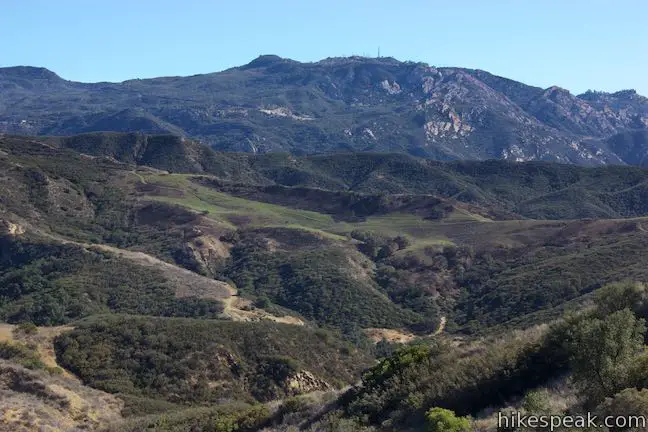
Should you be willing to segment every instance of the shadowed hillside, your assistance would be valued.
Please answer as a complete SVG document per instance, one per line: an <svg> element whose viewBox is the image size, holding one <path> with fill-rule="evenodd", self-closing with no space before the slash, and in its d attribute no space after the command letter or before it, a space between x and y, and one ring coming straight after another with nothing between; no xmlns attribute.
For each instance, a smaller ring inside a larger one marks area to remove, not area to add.
<svg viewBox="0 0 648 432"><path fill-rule="evenodd" d="M192 141L170 136L150 136L135 134L92 134L66 138L29 139L17 137L3 137L3 146L17 155L33 152L45 155L54 150L37 143L69 148L94 156L111 157L92 162L123 171L130 169L116 161L177 173L209 174L219 181L202 180L228 193L261 201L281 204L348 216L374 211L384 211L386 206L393 212L401 205L404 211L439 213L445 205L456 203L476 206L472 211L494 219L526 218L541 219L611 218L644 216L648 211L645 205L647 171L641 168L614 166L589 169L570 165L541 162L515 163L494 160L481 162L434 162L403 155L370 153L346 155L296 157L284 154L253 155L215 152ZM327 200L314 197L325 192L308 191L313 188L367 194L402 194L434 196L429 198L420 197L400 198L401 204L396 203L394 198L354 198L350 195L336 195L344 201L333 205L348 207L335 209L322 207ZM443 206L433 209L432 200L421 209L422 200L446 199ZM287 186L298 189L280 188L276 186Z"/></svg>

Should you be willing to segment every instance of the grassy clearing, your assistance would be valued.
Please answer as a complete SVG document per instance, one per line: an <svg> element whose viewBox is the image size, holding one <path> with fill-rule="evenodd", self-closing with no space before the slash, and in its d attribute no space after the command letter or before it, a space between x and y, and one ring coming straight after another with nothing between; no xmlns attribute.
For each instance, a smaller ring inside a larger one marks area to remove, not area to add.
<svg viewBox="0 0 648 432"><path fill-rule="evenodd" d="M234 197L191 182L187 175L154 175L147 178L148 182L162 186L175 188L184 192L184 196L179 197L161 196L153 196L149 198L185 206L197 211L207 211L212 218L231 224L239 218L245 218L245 225L258 226L278 225L285 226L289 225L314 230L325 230L330 231L336 224L331 216L309 211L292 209L285 207Z"/></svg>
<svg viewBox="0 0 648 432"><path fill-rule="evenodd" d="M192 186L192 190L183 197L153 196L149 197L151 199L184 206L200 212L209 211L209 217L232 226L243 225L254 227L286 227L305 230L318 233L325 237L338 240L344 240L346 234L356 229L377 231L383 234L395 236L402 234L407 234L411 236L415 243L423 238L428 243L432 240L442 242L449 240L439 233L442 223L434 221L427 221L415 215L397 214L367 218L367 220L359 223L337 222L329 215L309 211L292 209L276 205L247 200L204 188Z"/></svg>
<svg viewBox="0 0 648 432"><path fill-rule="evenodd" d="M315 232L325 237L342 241L348 233L356 229L375 231L385 235L395 236L405 234L413 240L412 249L422 248L433 245L472 242L479 241L511 246L524 241L522 231L553 230L565 222L553 224L547 221L502 221L496 222L462 209L456 209L448 217L441 220L426 220L416 215L395 213L382 216L372 216L361 222L337 222L330 215L235 197L195 183L190 180L192 175L180 174L166 175L155 174L146 176L146 182L163 188L158 194L146 196L150 199L183 206L201 212L208 212L208 217L233 227L238 226L261 227L287 227ZM168 194L163 193L165 189L170 190Z"/></svg>
<svg viewBox="0 0 648 432"><path fill-rule="evenodd" d="M457 222L463 221L484 222L492 222L492 220L478 214L469 212L468 210L456 207L453 209L455 210L450 213L446 219L446 221Z"/></svg>
<svg viewBox="0 0 648 432"><path fill-rule="evenodd" d="M395 213L382 216L373 216L366 219L366 221L352 224L354 228L373 230L379 230L385 234L394 233L392 234L406 233L414 235L423 235L437 226L444 223L439 221L425 220L418 216L410 214L403 214Z"/></svg>
<svg viewBox="0 0 648 432"><path fill-rule="evenodd" d="M484 245L494 245L508 248L522 246L553 235L567 225L568 221L519 220L503 221L492 221L460 209L456 210L447 218L440 220L426 220L416 215L395 213L382 216L372 216L361 222L337 222L329 215L234 197L191 182L186 175L156 175L148 177L148 182L183 192L181 196L155 195L147 198L179 205L198 211L208 211L210 217L231 227L239 226L260 227L286 227L316 232L325 237L337 240L343 240L347 234L354 230L374 231L389 236L406 235L413 241L408 250L415 250L434 245L457 244L468 244L478 247Z"/></svg>

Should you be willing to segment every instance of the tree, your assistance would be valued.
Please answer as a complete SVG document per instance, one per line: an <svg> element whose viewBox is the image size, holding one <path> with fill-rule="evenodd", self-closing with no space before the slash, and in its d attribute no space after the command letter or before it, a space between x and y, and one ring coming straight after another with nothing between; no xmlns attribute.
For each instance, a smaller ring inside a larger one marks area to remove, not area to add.
<svg viewBox="0 0 648 432"><path fill-rule="evenodd" d="M645 321L636 317L629 309L623 309L612 314L604 319L596 318L585 319L576 323L567 333L567 347L575 382L581 386L589 402L596 404L625 388L632 386L634 365L638 355L643 349L643 341L646 330Z"/></svg>
<svg viewBox="0 0 648 432"><path fill-rule="evenodd" d="M413 365L422 363L430 360L432 350L429 346L421 344L417 344L405 347L398 350L391 356L382 360L379 364L369 369L363 376L363 383L369 388L374 388L380 386L386 381L395 375L402 375L404 371Z"/></svg>
<svg viewBox="0 0 648 432"><path fill-rule="evenodd" d="M457 417L453 411L444 408L434 407L426 412L427 430L431 432L455 432L468 431L470 427L470 419L467 417Z"/></svg>
<svg viewBox="0 0 648 432"><path fill-rule="evenodd" d="M620 282L607 285L595 292L594 301L597 307L597 313L602 317L627 308L637 313L641 313L645 307L648 294L648 288L644 283L630 282Z"/></svg>
<svg viewBox="0 0 648 432"><path fill-rule="evenodd" d="M533 390L528 392L524 397L522 401L522 406L524 409L526 411L533 414L545 414L550 413L551 409L550 402L550 397L548 392L545 388L541 390Z"/></svg>
<svg viewBox="0 0 648 432"><path fill-rule="evenodd" d="M393 255L398 249L398 245L395 243L388 243L380 248L376 256L377 259L382 259L387 258Z"/></svg>
<svg viewBox="0 0 648 432"><path fill-rule="evenodd" d="M396 237L392 240L397 244L399 250L407 248L411 243L409 239L404 236L400 235Z"/></svg>

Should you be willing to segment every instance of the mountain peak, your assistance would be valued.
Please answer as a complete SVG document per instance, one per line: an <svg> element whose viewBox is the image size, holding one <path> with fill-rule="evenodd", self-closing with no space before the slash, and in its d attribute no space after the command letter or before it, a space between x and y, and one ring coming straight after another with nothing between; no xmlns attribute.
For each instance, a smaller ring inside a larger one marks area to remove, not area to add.
<svg viewBox="0 0 648 432"><path fill-rule="evenodd" d="M557 94L571 94L568 90L558 86L554 85L546 89L545 92L546 95Z"/></svg>
<svg viewBox="0 0 648 432"><path fill-rule="evenodd" d="M242 69L262 68L270 66L288 61L292 62L292 60L283 58L277 55L271 54L267 54L265 55L261 55L247 64L242 67Z"/></svg>

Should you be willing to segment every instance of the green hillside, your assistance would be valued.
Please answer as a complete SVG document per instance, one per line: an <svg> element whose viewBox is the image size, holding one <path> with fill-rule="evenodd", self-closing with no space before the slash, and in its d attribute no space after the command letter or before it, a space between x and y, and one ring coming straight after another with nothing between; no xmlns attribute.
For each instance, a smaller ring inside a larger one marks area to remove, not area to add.
<svg viewBox="0 0 648 432"><path fill-rule="evenodd" d="M109 134L66 138L0 137L0 342L4 376L26 365L40 367L19 376L55 387L57 369L121 404L122 423L109 426L115 430L263 430L399 430L401 423L415 431L425 427L429 410L438 406L492 425L487 409L519 405L524 396L542 390L568 409L603 408L601 395L580 382L573 344L586 344L589 332L604 331L611 315L610 343L623 338L612 330L639 328L629 315L614 315L628 305L637 320L646 316L642 286L612 283L647 280L648 256L643 252L648 223L643 193L648 171L629 167L584 168L546 163L432 162L401 155L370 154L297 157L282 155L221 154L174 137ZM608 398L627 388L642 388L644 374L632 350L632 380L617 383ZM586 327L565 333L563 325L577 325L582 316ZM13 324L27 332L16 346ZM550 386L557 381L571 393L559 394ZM11 398L28 397L12 389Z"/></svg>
<svg viewBox="0 0 648 432"><path fill-rule="evenodd" d="M370 364L369 356L349 345L338 341L328 333L285 324L220 322L207 320L159 319L117 315L99 317L80 323L74 331L64 334L56 340L57 356L61 364L94 387L133 398L134 404L138 397L164 401L182 406L219 403L267 401L305 391L330 390L352 382L362 369Z"/></svg>
<svg viewBox="0 0 648 432"><path fill-rule="evenodd" d="M497 217L519 217L539 219L608 218L641 216L648 214L646 206L646 183L648 172L641 168L617 166L590 168L544 162L515 163L495 160L479 162L435 162L404 155L373 153L339 154L301 157L278 153L255 155L214 152L193 142L170 136L158 136L106 134L90 134L71 138L52 138L44 140L58 146L71 148L97 156L109 156L124 162L145 165L172 172L210 174L227 182L261 185L278 185L375 194L427 194L485 207ZM14 139L5 138L5 145ZM146 156L147 152L156 157Z"/></svg>

